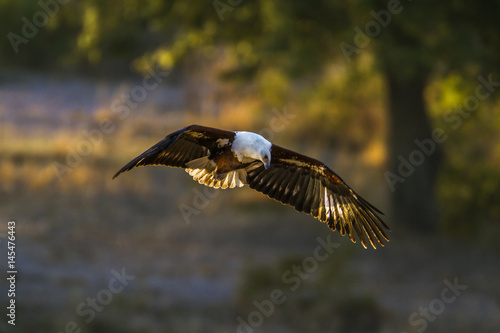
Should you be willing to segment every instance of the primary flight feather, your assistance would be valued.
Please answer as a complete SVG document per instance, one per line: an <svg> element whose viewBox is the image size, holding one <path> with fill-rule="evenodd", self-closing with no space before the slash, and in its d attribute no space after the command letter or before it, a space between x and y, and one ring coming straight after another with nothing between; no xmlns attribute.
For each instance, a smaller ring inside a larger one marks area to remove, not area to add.
<svg viewBox="0 0 500 333"><path fill-rule="evenodd" d="M356 242L355 232L362 245L366 248L366 237L374 249L377 242L384 246L383 239L389 241L383 229L391 230L378 215L383 213L354 192L339 176L321 162L309 157L273 144L261 136L251 132L235 132L196 125L192 125L168 135L162 140L135 158L118 171L113 178L126 171L138 166L153 165L161 165L184 168L198 183L221 189L240 187L246 184L252 188L284 204L293 206L296 210L305 212L326 223L331 229L349 237L352 241Z"/></svg>

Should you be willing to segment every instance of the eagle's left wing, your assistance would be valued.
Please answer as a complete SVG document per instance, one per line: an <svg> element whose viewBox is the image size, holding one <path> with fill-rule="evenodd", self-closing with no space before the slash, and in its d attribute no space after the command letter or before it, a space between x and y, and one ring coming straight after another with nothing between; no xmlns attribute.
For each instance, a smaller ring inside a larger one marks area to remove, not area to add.
<svg viewBox="0 0 500 333"><path fill-rule="evenodd" d="M247 180L250 187L284 204L293 206L296 210L305 212L326 223L331 229L344 235L348 234L352 241L356 242L354 231L366 249L365 234L373 248L376 248L375 238L383 247L383 239L388 240L383 228L390 230L378 215L383 213L354 192L340 177L322 163L314 159L279 146L273 145L271 149L271 164L267 170L262 166L252 168L248 172Z"/></svg>

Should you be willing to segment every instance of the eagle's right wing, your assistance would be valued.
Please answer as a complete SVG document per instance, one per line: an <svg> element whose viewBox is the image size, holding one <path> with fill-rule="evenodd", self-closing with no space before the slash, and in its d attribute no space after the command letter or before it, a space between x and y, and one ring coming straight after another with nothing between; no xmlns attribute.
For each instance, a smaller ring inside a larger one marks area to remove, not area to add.
<svg viewBox="0 0 500 333"><path fill-rule="evenodd" d="M200 158L210 156L210 151L218 146L219 140L234 139L234 132L196 125L192 125L185 128L169 134L165 138L148 149L121 168L113 177L114 179L123 172L130 170L135 167L150 165L161 165L175 167L186 168L189 162Z"/></svg>

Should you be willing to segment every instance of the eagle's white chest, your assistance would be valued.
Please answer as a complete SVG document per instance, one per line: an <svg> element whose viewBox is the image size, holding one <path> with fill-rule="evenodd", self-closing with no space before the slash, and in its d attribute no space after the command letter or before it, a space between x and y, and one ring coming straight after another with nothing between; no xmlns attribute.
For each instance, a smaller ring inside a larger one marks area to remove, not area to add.
<svg viewBox="0 0 500 333"><path fill-rule="evenodd" d="M231 149L234 154L240 163L247 163L256 160L261 160L263 152L269 152L271 148L272 144L262 136L255 133L241 131L243 132L235 132L235 137Z"/></svg>

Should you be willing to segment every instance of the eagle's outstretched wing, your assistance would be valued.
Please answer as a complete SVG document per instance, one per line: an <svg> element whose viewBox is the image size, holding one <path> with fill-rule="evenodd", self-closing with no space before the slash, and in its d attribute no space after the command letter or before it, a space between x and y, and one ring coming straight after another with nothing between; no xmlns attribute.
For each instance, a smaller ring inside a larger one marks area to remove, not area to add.
<svg viewBox="0 0 500 333"><path fill-rule="evenodd" d="M168 135L163 139L148 149L121 168L113 177L114 179L121 173L129 170L135 167L150 165L163 165L173 167L187 168L187 163L200 158L209 156L211 150L216 148L217 142L222 139L229 139L235 136L233 132L207 127L196 125L192 125Z"/></svg>
<svg viewBox="0 0 500 333"><path fill-rule="evenodd" d="M326 223L333 230L343 235L348 235L352 241L356 243L355 231L365 249L366 245L365 235L367 236L371 245L376 248L375 238L383 247L383 239L388 240L383 228L390 230L378 215L383 213L354 192L340 177L322 163L314 159L279 146L273 145L271 151L271 165L267 170L262 166L249 171L247 180L250 187L282 203L293 206L296 210L305 212Z"/></svg>

